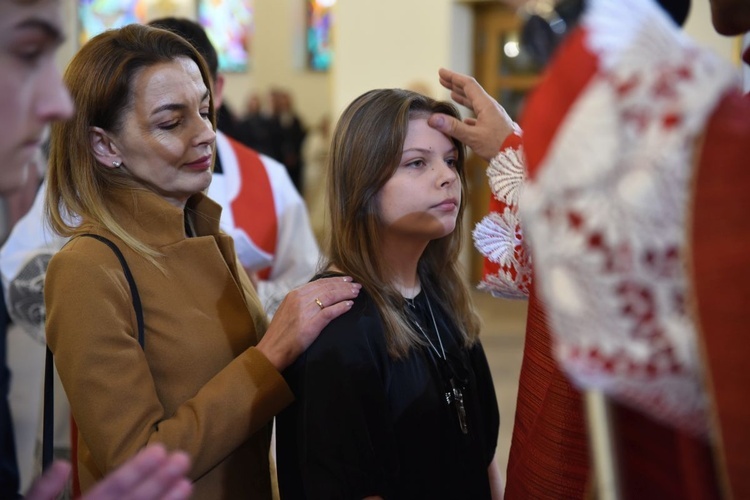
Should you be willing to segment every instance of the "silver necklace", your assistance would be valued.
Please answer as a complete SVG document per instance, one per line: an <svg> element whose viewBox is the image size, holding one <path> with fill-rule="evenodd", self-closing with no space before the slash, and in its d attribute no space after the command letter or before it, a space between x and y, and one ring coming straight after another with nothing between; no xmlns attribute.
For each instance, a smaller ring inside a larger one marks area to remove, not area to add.
<svg viewBox="0 0 750 500"><path fill-rule="evenodd" d="M455 406L456 411L460 428L463 434L468 434L468 429L463 394L461 389L456 382L455 377L450 377L449 382L450 386L449 390L444 393L446 404ZM425 297L428 307L435 332L440 348L440 352L436 347L431 340L415 317L411 317L412 321L426 340L439 359L443 360L448 365L447 358L428 295L425 292ZM406 299L411 308L415 309L414 299Z"/></svg>
<svg viewBox="0 0 750 500"><path fill-rule="evenodd" d="M434 329L440 348L440 352L435 346L418 321L412 319L415 325L423 336L428 342L432 349L440 359L447 361L447 359L441 337L436 322L429 298L425 293L425 298L427 303ZM415 308L414 299L410 300L409 305L413 308Z"/></svg>

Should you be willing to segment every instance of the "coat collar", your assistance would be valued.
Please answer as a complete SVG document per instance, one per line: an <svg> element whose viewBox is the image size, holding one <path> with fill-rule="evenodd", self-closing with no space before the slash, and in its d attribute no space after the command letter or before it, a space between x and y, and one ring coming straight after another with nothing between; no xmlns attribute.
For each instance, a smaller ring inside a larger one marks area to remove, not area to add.
<svg viewBox="0 0 750 500"><path fill-rule="evenodd" d="M177 243L186 239L184 225L184 211L168 202L157 194L144 188L118 191L109 195L111 213L125 230L144 243L156 248ZM192 215L196 237L220 234L219 223L222 208L202 193L197 193L188 199L185 209Z"/></svg>

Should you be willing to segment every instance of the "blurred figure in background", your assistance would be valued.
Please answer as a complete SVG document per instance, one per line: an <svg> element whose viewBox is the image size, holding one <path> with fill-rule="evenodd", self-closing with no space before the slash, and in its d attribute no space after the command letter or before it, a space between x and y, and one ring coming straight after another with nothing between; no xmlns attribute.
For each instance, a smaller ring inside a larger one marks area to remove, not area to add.
<svg viewBox="0 0 750 500"><path fill-rule="evenodd" d="M272 125L263 107L261 95L257 93L253 93L248 98L245 115L240 121L238 125L239 140L244 144L260 153L274 157L275 153L272 136Z"/></svg>
<svg viewBox="0 0 750 500"><path fill-rule="evenodd" d="M306 130L294 108L291 94L285 89L276 88L271 90L271 114L270 119L274 157L285 165L292 181L300 194L304 195L303 175L304 165L302 154L302 147L306 134Z"/></svg>
<svg viewBox="0 0 750 500"><path fill-rule="evenodd" d="M222 102L221 106L218 107L216 111L217 127L227 136L235 140L241 141L241 137L240 120L226 102Z"/></svg>

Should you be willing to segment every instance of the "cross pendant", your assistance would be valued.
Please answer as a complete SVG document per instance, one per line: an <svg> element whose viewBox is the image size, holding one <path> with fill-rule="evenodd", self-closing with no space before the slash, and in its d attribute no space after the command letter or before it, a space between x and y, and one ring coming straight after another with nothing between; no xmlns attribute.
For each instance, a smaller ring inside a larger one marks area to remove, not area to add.
<svg viewBox="0 0 750 500"><path fill-rule="evenodd" d="M454 378L450 378L451 391L446 396L448 403L452 399L455 406L460 428L463 434L468 434L468 429L463 394L460 388L455 382Z"/></svg>

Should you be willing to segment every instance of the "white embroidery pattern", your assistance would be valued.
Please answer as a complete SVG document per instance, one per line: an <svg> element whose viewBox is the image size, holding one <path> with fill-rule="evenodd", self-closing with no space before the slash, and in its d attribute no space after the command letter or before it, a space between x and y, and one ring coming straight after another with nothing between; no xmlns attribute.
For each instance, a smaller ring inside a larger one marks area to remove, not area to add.
<svg viewBox="0 0 750 500"><path fill-rule="evenodd" d="M502 214L491 212L478 223L473 232L473 236L476 248L491 261L500 265L497 273L485 276L478 288L491 293L495 296L506 298L524 298L528 297L531 280L531 269L530 254L525 245L518 215L518 204L526 174L522 148L515 149L509 147L500 152L490 163L487 173L491 190L496 199L506 205Z"/></svg>
<svg viewBox="0 0 750 500"><path fill-rule="evenodd" d="M523 183L526 176L525 167L525 162L522 147L515 149L510 147L505 149L493 158L487 170L487 175L489 179L489 184L492 192L495 197L509 206L517 207L518 205Z"/></svg>
<svg viewBox="0 0 750 500"><path fill-rule="evenodd" d="M600 389L658 419L705 437L708 431L706 401L696 343L696 332L686 303L690 293L684 262L688 197L694 141L719 98L734 81L734 70L714 55L694 45L676 29L659 8L644 0L593 0L583 21L588 49L600 58L600 69L575 102L557 132L534 181L526 183L521 214L531 241L540 294L545 300L556 343L558 359L579 386Z"/></svg>

